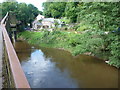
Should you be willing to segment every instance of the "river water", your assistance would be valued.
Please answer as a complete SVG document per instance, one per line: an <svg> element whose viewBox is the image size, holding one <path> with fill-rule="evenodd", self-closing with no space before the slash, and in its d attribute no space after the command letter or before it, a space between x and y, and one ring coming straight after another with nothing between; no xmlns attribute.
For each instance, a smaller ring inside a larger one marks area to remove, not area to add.
<svg viewBox="0 0 120 90"><path fill-rule="evenodd" d="M76 56L76 57L71 55L69 52L62 50L55 49L51 48L46 48L33 46L27 43L28 42L19 41L17 42L16 42L14 47L15 47L18 57L21 63L21 65L27 78L29 83L32 88L117 88L118 86L118 70L115 68L108 65L104 63L104 61L99 59L95 57L83 55Z"/></svg>

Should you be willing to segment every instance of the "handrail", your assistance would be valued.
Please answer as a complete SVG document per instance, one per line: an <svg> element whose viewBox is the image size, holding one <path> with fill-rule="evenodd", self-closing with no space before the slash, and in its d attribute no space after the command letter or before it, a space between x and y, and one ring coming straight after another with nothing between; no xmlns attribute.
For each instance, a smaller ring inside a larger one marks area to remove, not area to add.
<svg viewBox="0 0 120 90"><path fill-rule="evenodd" d="M4 40L6 49L8 56L10 67L14 82L15 86L15 88L19 89L20 88L30 88L29 84L26 78L21 66L18 58L14 48L8 35L7 31L5 27L5 23L4 25L6 18L7 20L8 12L1 22L1 26Z"/></svg>
<svg viewBox="0 0 120 90"><path fill-rule="evenodd" d="M6 18L7 18L9 13L7 12L6 16L2 19L1 24L4 24L6 20Z"/></svg>

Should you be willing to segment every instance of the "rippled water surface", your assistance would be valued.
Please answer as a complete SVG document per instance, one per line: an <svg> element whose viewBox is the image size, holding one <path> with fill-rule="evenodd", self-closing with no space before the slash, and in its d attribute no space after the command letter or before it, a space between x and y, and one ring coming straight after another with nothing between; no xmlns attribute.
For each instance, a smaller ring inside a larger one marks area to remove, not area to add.
<svg viewBox="0 0 120 90"><path fill-rule="evenodd" d="M83 55L81 55L74 57L68 52L61 50L51 48L35 47L28 44L29 43L19 41L15 43L15 48L20 61L23 69L31 87L34 88L117 88L118 86L118 71L117 69L106 64L101 60L94 57Z"/></svg>

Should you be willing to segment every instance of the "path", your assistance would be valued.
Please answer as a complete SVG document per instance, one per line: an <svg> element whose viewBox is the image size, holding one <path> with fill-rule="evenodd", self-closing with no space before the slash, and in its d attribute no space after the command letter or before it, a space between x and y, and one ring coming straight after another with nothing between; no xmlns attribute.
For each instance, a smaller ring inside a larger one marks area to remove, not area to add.
<svg viewBox="0 0 120 90"><path fill-rule="evenodd" d="M2 43L3 45L2 36L2 30L0 25L0 90L2 89L2 50L3 52Z"/></svg>

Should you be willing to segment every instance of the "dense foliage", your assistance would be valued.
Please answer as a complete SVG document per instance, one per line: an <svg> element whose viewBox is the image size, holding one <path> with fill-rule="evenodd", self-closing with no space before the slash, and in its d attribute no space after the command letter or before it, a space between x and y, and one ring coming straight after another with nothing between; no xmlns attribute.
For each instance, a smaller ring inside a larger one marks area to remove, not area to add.
<svg viewBox="0 0 120 90"><path fill-rule="evenodd" d="M29 22L31 25L32 22L39 13L43 14L42 13L42 12L37 9L34 5L30 4L27 5L26 3L10 2L3 2L2 5L2 16L4 17L8 11L9 13L10 11L16 15L17 19L17 20L21 21L21 22L24 26L28 26L27 25Z"/></svg>
<svg viewBox="0 0 120 90"><path fill-rule="evenodd" d="M87 32L87 35L81 35L81 37L80 38L76 37L71 37L71 42L74 42L76 38L78 39L78 41L82 39L83 38L81 42L77 47L76 45L77 50L76 48L77 51L73 52L76 54L80 54L82 52L80 48L83 47L83 52L86 51L88 45L88 47L91 47L88 51L94 52L94 49L90 49L95 47L97 48L99 47L99 43L101 42L102 42L102 52L109 52L109 56L110 55L108 58L110 62L108 63L117 67L120 67L120 42L119 44L120 39L119 35L120 30L117 29L120 27L120 2L91 2L87 3L83 2L63 2L66 4L64 12L62 12L64 16L64 17L68 18L65 20L69 19L70 22L68 23L79 23L72 28L76 31L84 32L82 31L88 30L86 31L91 31L90 35L95 35L92 33L96 33L102 38L92 38L88 37L90 36ZM105 35L103 33L107 32L106 31L110 33ZM48 2L47 3L48 6L52 4ZM52 10L52 8L50 7L47 9ZM51 12L51 17L53 17L52 14L54 12ZM46 12L46 9L44 9L44 12ZM99 42L99 40L103 40L102 41ZM87 42L86 44L84 43ZM97 50L96 48L95 50ZM112 33L113 32L115 33ZM92 46L89 46L90 45Z"/></svg>
<svg viewBox="0 0 120 90"><path fill-rule="evenodd" d="M94 53L94 54L103 49L103 42L104 42L102 38L100 36L94 37L94 36L99 34L96 33L92 34L89 32L81 34L74 33L62 31L60 31L56 30L58 31L48 32L50 31L38 32L28 32L30 31L23 32L19 34L19 37L23 37L26 40L32 44L37 44L43 46L47 46L59 48L63 48L69 50L71 52L72 52L73 55L83 54L84 53L91 52L91 54Z"/></svg>
<svg viewBox="0 0 120 90"><path fill-rule="evenodd" d="M66 4L67 3L61 2L46 2L44 3L43 4L44 10L43 14L47 17L50 17L59 18L66 15L64 15Z"/></svg>
<svg viewBox="0 0 120 90"><path fill-rule="evenodd" d="M86 3L82 2L66 2L68 3L64 2L46 2L44 3L43 4L44 10L43 12L46 17L54 17L59 18L63 16L64 16L70 19L72 23L73 22L78 22L85 21L85 23L88 23L92 25L97 28L106 30L112 29L119 25L120 16L119 12L120 14L120 5L119 7L120 2L99 2L101 3L95 2ZM109 29L108 28L109 26Z"/></svg>

